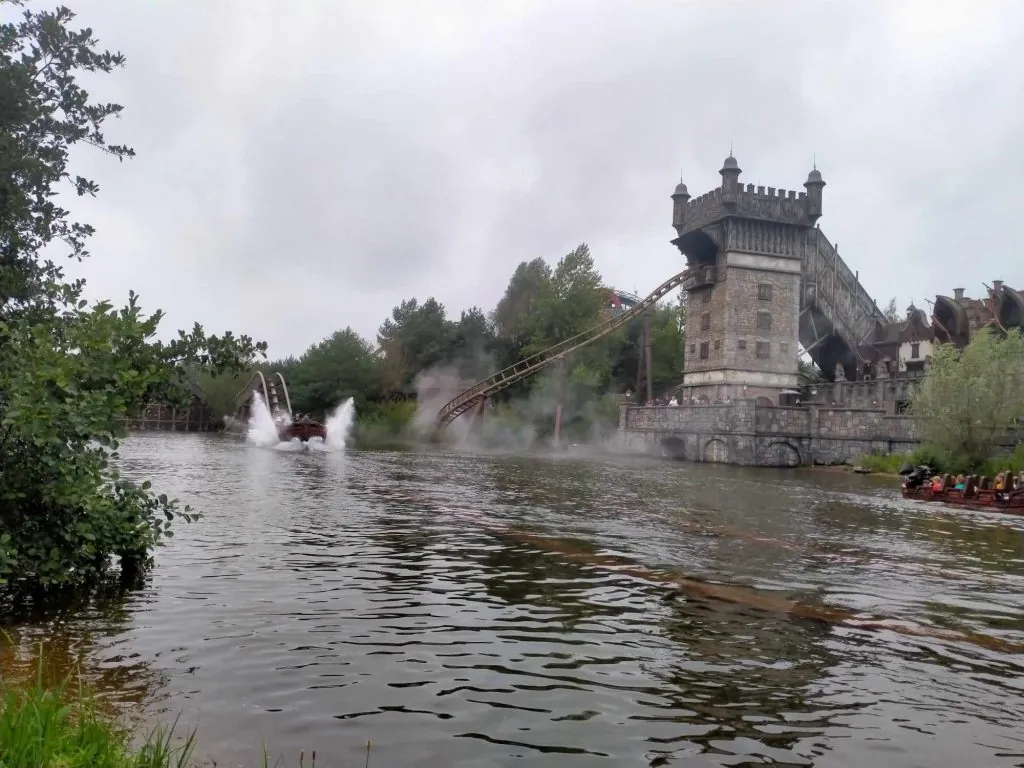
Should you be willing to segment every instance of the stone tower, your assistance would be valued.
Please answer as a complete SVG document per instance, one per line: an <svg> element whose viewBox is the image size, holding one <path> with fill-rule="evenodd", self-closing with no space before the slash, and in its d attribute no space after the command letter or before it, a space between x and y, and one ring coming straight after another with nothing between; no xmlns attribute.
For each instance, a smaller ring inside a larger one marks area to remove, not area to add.
<svg viewBox="0 0 1024 768"><path fill-rule="evenodd" d="M720 171L721 187L694 199L681 182L673 194L673 225L679 237L672 241L686 257L689 274L683 286L687 293L686 345L683 382L683 402L712 402L743 398L766 398L778 405L780 392L798 386L802 272L810 232L822 212L822 190L825 184L818 169L812 170L804 184L804 192L741 184L739 163L730 153Z"/></svg>

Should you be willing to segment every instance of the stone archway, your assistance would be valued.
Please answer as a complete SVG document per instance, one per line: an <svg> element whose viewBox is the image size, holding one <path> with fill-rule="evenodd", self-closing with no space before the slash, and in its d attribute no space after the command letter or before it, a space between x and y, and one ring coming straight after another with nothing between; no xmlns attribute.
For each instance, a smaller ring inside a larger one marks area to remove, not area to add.
<svg viewBox="0 0 1024 768"><path fill-rule="evenodd" d="M668 458L679 460L685 459L685 442L680 438L676 436L668 436L661 440L662 455Z"/></svg>
<svg viewBox="0 0 1024 768"><path fill-rule="evenodd" d="M760 396L756 398L756 407L773 407L774 405L771 399L765 396Z"/></svg>
<svg viewBox="0 0 1024 768"><path fill-rule="evenodd" d="M712 438L705 443L701 455L702 461L710 463L729 463L729 449L726 442L717 438Z"/></svg>
<svg viewBox="0 0 1024 768"><path fill-rule="evenodd" d="M761 462L763 466L774 467L784 467L791 468L800 466L801 460L799 449L791 443L784 441L776 441L766 446L762 453Z"/></svg>

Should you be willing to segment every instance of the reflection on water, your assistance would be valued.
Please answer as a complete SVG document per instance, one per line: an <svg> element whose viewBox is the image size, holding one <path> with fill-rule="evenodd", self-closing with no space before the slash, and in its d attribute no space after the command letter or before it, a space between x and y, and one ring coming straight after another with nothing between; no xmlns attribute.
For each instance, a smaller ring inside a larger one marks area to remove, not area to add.
<svg viewBox="0 0 1024 768"><path fill-rule="evenodd" d="M40 623L10 628L22 650L44 636L54 664L80 667L101 689L124 702L144 704L149 715L199 724L202 749L222 766L252 762L265 740L275 754L314 749L337 765L361 765L370 738L376 766L588 765L1017 765L1024 759L1024 588L1024 520L923 506L899 499L889 481L818 472L784 472L651 462L609 463L425 453L281 454L210 436L140 436L124 442L124 469L201 508L207 515L198 525L179 526L145 589Z"/></svg>

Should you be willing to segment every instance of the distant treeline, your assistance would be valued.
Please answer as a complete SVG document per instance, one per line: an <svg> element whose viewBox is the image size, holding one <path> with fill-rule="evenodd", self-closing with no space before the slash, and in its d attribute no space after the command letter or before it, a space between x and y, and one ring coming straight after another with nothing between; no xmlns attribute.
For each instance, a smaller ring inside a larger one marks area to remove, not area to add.
<svg viewBox="0 0 1024 768"><path fill-rule="evenodd" d="M260 367L285 374L294 410L321 417L349 397L355 398L361 433L398 434L415 414L417 394L469 384L599 323L611 297L585 243L560 259L554 269L541 258L518 265L502 298L489 314L475 307L450 320L443 305L431 296L422 302L413 297L400 303L380 326L375 345L348 327L309 347L302 355L271 361ZM636 321L573 355L567 362L564 408L567 434L588 433L602 424L615 424L619 394L635 387L641 350L641 322ZM654 392L661 392L680 382L683 368L685 307L680 298L655 308L651 325ZM531 426L539 437L551 430L554 405L554 371L546 371L503 392L493 405L503 421ZM233 413L235 393L245 384L244 376L227 380L200 377L208 403L218 415Z"/></svg>

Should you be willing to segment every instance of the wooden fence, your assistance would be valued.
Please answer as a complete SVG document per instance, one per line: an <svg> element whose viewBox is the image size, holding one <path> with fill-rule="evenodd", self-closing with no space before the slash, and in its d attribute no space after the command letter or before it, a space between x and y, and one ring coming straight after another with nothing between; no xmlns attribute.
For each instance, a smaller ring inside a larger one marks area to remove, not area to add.
<svg viewBox="0 0 1024 768"><path fill-rule="evenodd" d="M215 418L207 405L198 399L194 399L188 406L178 407L155 403L147 405L137 417L125 421L126 429L130 431L168 431L199 432L218 431L224 428L223 420Z"/></svg>

